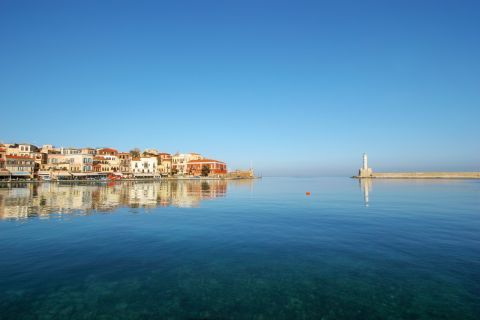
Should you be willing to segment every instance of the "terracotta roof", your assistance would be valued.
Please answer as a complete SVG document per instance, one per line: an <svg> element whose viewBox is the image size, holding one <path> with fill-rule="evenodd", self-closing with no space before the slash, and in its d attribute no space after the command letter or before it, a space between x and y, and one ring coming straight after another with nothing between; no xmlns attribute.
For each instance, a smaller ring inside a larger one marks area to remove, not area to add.
<svg viewBox="0 0 480 320"><path fill-rule="evenodd" d="M187 163L208 163L212 162L225 164L224 163L224 162L212 159L202 159L198 160L192 160Z"/></svg>
<svg viewBox="0 0 480 320"><path fill-rule="evenodd" d="M34 159L30 157L26 156L20 156L10 155L6 155L6 158L17 159L28 159L33 161Z"/></svg>
<svg viewBox="0 0 480 320"><path fill-rule="evenodd" d="M117 153L119 152L115 149L111 148L101 148L103 149L99 149L98 152L113 152Z"/></svg>

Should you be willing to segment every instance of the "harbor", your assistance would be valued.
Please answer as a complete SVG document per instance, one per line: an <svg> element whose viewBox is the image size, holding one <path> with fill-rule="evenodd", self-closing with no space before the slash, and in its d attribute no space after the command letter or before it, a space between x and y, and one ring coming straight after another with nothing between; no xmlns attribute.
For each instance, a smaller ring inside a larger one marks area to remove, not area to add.
<svg viewBox="0 0 480 320"><path fill-rule="evenodd" d="M108 147L97 148L85 147L56 147L48 143L40 147L29 143L0 143L0 182L20 181L41 182L68 181L72 182L85 181L97 181L101 182L116 181L151 181L167 179L178 180L200 179L207 180L230 179L252 179L256 178L253 168L246 170L237 169L232 171L228 171L226 162L206 157L198 153L179 153L171 154L147 147L143 152L137 148L124 152Z"/></svg>

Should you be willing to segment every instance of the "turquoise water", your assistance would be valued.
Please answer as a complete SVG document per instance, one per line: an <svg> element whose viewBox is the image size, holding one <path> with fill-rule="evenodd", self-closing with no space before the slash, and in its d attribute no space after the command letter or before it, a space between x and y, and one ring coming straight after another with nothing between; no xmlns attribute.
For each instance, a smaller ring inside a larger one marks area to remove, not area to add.
<svg viewBox="0 0 480 320"><path fill-rule="evenodd" d="M51 184L36 185L16 184L0 187L0 319L345 319L477 319L480 314L480 181L388 180L360 184L358 180L343 178L265 178L257 181L233 181L138 183L75 186Z"/></svg>

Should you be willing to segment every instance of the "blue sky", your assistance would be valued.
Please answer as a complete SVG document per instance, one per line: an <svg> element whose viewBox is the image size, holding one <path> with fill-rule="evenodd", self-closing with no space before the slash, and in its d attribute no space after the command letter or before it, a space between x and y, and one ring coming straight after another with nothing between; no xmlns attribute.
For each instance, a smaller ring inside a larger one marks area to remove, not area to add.
<svg viewBox="0 0 480 320"><path fill-rule="evenodd" d="M374 170L480 170L480 2L476 1L98 1L0 1L0 140L7 142L28 141L39 145L49 143L59 146L110 146L122 149L153 147L172 153L194 151L227 161L231 168L249 167L250 162L265 175L352 175L360 165L362 152L367 151Z"/></svg>

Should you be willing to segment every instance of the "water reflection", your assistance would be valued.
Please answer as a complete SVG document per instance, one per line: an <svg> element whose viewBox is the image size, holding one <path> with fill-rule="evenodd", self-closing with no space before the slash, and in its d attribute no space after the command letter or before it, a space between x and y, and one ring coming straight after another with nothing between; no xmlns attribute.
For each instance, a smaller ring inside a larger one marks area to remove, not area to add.
<svg viewBox="0 0 480 320"><path fill-rule="evenodd" d="M12 183L0 185L0 219L23 219L36 216L47 217L52 213L65 214L74 212L87 213L94 211L107 212L115 210L119 207L140 208L149 208L173 206L186 208L199 206L202 201L226 196L228 181L220 180L186 181L174 181L145 182L126 182L107 184L78 184L46 183L41 184L19 183Z"/></svg>
<svg viewBox="0 0 480 320"><path fill-rule="evenodd" d="M367 208L369 205L369 194L371 194L373 182L372 184L372 179L359 179L360 187L363 193L364 199L364 203Z"/></svg>

